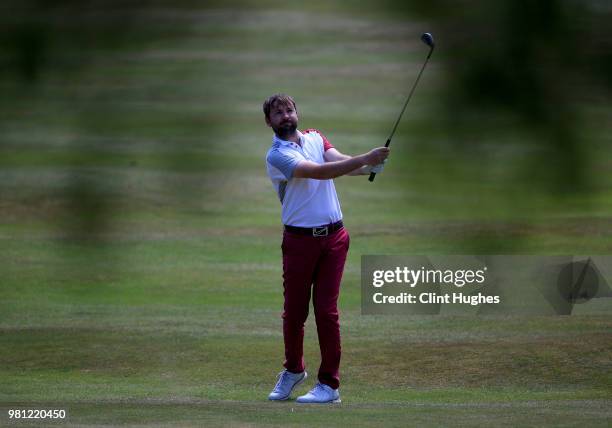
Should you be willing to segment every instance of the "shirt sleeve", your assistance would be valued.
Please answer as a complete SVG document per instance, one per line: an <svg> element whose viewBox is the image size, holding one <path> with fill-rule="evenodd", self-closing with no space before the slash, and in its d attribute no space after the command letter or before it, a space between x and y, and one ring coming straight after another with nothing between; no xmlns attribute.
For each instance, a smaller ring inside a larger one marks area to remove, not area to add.
<svg viewBox="0 0 612 428"><path fill-rule="evenodd" d="M328 140L320 131L316 130L315 130L320 136L322 139L323 143L324 151L326 151L334 147Z"/></svg>
<svg viewBox="0 0 612 428"><path fill-rule="evenodd" d="M310 128L303 131L304 133L315 132L321 137L323 144L323 146L324 152L334 147L322 133L318 130L313 128Z"/></svg>
<svg viewBox="0 0 612 428"><path fill-rule="evenodd" d="M280 171L288 181L293 177L294 170L301 159L282 152L279 150L272 150L267 157L267 162L274 167Z"/></svg>

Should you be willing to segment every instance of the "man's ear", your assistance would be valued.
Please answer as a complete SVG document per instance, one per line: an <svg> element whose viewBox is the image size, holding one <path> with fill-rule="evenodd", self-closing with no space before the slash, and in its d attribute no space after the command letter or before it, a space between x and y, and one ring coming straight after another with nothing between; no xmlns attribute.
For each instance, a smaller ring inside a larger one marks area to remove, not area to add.
<svg viewBox="0 0 612 428"><path fill-rule="evenodd" d="M269 119L266 115L265 119L265 123L266 121L267 126L271 127L271 124Z"/></svg>

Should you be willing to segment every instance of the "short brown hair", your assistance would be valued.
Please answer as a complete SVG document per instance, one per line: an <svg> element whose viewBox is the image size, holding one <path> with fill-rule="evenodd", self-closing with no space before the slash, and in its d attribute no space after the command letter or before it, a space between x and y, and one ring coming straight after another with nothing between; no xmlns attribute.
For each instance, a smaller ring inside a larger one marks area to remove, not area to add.
<svg viewBox="0 0 612 428"><path fill-rule="evenodd" d="M297 112L297 108L294 99L290 96L285 94L279 93L281 94L276 94L271 96L264 102L263 106L263 110L265 117L269 119L270 111L277 103L284 106L292 106Z"/></svg>

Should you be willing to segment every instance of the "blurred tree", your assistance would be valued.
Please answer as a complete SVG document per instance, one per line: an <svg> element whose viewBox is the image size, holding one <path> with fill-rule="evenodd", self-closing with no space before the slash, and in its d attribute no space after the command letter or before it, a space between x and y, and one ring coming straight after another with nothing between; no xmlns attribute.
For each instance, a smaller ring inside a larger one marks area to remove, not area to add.
<svg viewBox="0 0 612 428"><path fill-rule="evenodd" d="M604 2L563 0L503 0L495 1L465 0L461 1L434 0L405 6L396 5L418 13L431 23L438 36L437 60L445 63L444 68L446 85L445 96L447 130L455 141L466 146L485 140L491 141L510 134L536 145L521 170L528 181L560 196L582 191L590 185L585 173L588 168L582 131L591 125L582 113L583 107L600 102L600 106L608 108L602 101L602 94L609 94L612 84L612 8Z"/></svg>
<svg viewBox="0 0 612 428"><path fill-rule="evenodd" d="M69 177L59 196L64 202L61 218L53 219L70 238L96 241L109 227L112 192L101 190L99 181L91 179L109 173L104 171L82 171L83 160L95 158L95 153L91 153L76 141L80 133L87 135L99 135L101 129L112 127L107 120L101 125L100 112L111 111L117 106L116 94L104 94L104 89L90 88L90 82L95 79L97 71L92 72L98 62L123 50L138 52L140 48L157 40L180 36L184 33L179 25L166 28L149 26L152 0L5 0L0 6L0 76L3 92L0 104L0 148L6 140L6 129L29 130L34 133L49 132L49 124L37 124L34 112L42 110L49 123L58 125L66 139L62 146L75 145L69 150L71 166L67 172Z"/></svg>

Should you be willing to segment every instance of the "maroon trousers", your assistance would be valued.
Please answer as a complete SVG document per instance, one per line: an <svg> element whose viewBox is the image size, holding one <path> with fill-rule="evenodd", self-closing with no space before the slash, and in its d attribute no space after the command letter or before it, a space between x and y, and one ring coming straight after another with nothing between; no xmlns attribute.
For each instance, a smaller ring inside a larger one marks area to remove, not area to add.
<svg viewBox="0 0 612 428"><path fill-rule="evenodd" d="M310 298L312 294L321 358L318 376L318 381L335 389L339 388L339 368L341 353L339 320L337 304L342 276L350 239L347 231L343 228L325 237L316 237L284 232L282 245L283 259L284 298L283 329L285 348L285 361L284 366L288 371L296 373L304 371L303 347L304 325L308 315Z"/></svg>

